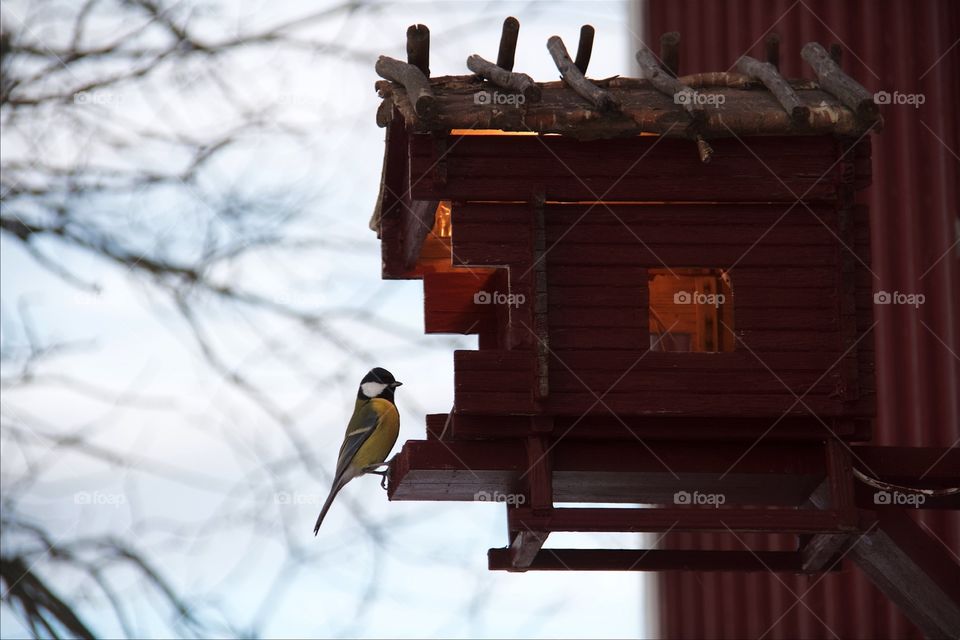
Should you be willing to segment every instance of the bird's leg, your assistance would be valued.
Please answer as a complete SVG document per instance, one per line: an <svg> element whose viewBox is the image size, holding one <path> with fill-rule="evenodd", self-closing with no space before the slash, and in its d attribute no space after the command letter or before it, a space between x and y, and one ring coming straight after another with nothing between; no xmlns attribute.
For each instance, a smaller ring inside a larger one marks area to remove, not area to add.
<svg viewBox="0 0 960 640"><path fill-rule="evenodd" d="M390 469L389 462L374 464L363 468L364 473L376 474L381 476L381 487L385 490L387 490L387 481L388 483ZM376 470L381 466L386 467L382 470Z"/></svg>

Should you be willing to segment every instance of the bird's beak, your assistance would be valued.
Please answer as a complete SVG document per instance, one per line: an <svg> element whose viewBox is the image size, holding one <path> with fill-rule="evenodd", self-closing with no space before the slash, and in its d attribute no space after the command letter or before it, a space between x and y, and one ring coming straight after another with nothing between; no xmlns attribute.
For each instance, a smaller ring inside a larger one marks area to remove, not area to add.
<svg viewBox="0 0 960 640"><path fill-rule="evenodd" d="M392 388L395 388L403 385L403 383L399 381L394 381L391 385Z"/></svg>

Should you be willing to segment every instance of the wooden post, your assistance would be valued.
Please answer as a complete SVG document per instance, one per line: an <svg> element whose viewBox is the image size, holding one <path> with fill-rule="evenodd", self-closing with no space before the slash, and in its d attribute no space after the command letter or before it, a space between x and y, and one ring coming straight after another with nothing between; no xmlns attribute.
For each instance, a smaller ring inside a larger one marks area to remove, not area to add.
<svg viewBox="0 0 960 640"><path fill-rule="evenodd" d="M535 194L532 200L533 216L533 270L534 274L533 301L533 313L534 331L537 337L535 372L536 376L535 387L535 397L538 402L545 400L549 395L549 329L546 260L546 236L544 212L545 197L542 191Z"/></svg>
<svg viewBox="0 0 960 640"><path fill-rule="evenodd" d="M519 21L513 16L505 18L503 25L496 64L499 67L507 71L512 71L515 63L515 52L517 44L519 29Z"/></svg>
<svg viewBox="0 0 960 640"><path fill-rule="evenodd" d="M575 62L575 65L583 75L586 75L587 70L592 53L595 31L593 26L584 24L581 28Z"/></svg>
<svg viewBox="0 0 960 640"><path fill-rule="evenodd" d="M776 33L770 33L765 40L765 49L766 61L779 71L780 51L780 36Z"/></svg>
<svg viewBox="0 0 960 640"><path fill-rule="evenodd" d="M809 108L802 104L796 93L790 85L780 74L775 66L769 62L765 63L748 56L741 56L735 66L738 71L761 81L768 90L773 93L784 109L791 115L791 119L797 124L806 123L809 119Z"/></svg>
<svg viewBox="0 0 960 640"><path fill-rule="evenodd" d="M815 42L810 42L803 47L801 55L814 70L821 88L834 96L856 113L858 117L871 120L876 119L879 112L871 94L862 86L843 72L822 46Z"/></svg>
<svg viewBox="0 0 960 640"><path fill-rule="evenodd" d="M842 49L840 43L834 43L830 45L830 49L829 51L830 57L839 68L842 63Z"/></svg>
<svg viewBox="0 0 960 640"><path fill-rule="evenodd" d="M526 477L527 483L527 494L530 500L529 508L534 512L548 517L553 508L552 463L549 438L542 436L529 436L526 441L527 467ZM510 547L512 564L515 569L524 570L529 567L549 536L549 532L530 529L521 525L514 535Z"/></svg>
<svg viewBox="0 0 960 640"><path fill-rule="evenodd" d="M679 73L680 55L679 48L681 37L679 32L668 32L661 35L660 42L660 58L662 62L662 68L673 77L678 77Z"/></svg>
<svg viewBox="0 0 960 640"><path fill-rule="evenodd" d="M619 111L621 107L619 99L610 92L595 85L585 78L583 74L570 58L562 39L558 36L551 36L548 40L547 47L566 84L579 95L587 100L601 111Z"/></svg>
<svg viewBox="0 0 960 640"><path fill-rule="evenodd" d="M430 33L427 25L415 24L408 27L407 34L406 48L407 54L407 62L415 66L423 73L425 77L429 78L430 74L429 64L430 42Z"/></svg>

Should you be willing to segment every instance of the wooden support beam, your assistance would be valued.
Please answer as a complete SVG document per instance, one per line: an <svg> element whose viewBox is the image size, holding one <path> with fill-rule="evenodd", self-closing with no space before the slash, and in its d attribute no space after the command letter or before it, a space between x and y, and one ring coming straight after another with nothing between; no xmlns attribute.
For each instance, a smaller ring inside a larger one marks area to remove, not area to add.
<svg viewBox="0 0 960 640"><path fill-rule="evenodd" d="M867 90L844 72L821 45L815 42L809 42L803 48L801 54L803 58L811 67L815 73L821 88L834 96L857 114L860 118L868 120L875 120L879 114L878 106L874 103L873 96Z"/></svg>
<svg viewBox="0 0 960 640"><path fill-rule="evenodd" d="M660 59L662 62L662 68L668 73L675 78L679 76L680 60L680 52L679 47L681 40L680 33L675 31L662 34L660 38Z"/></svg>
<svg viewBox="0 0 960 640"><path fill-rule="evenodd" d="M511 570L526 570L535 559L549 535L545 532L521 531L515 533L508 550Z"/></svg>
<svg viewBox="0 0 960 640"><path fill-rule="evenodd" d="M560 571L703 571L774 572L805 573L801 559L797 552L785 551L748 551L628 549L542 549L525 568L531 570ZM517 571L512 562L512 549L489 549L488 554L488 566L490 570Z"/></svg>
<svg viewBox="0 0 960 640"><path fill-rule="evenodd" d="M613 502L670 504L677 487L698 487L701 492L725 494L728 504L803 505L826 476L822 443L763 441L742 458L744 446L736 442L713 441L709 450L696 449L687 440L650 440L656 456L639 442L566 439L560 440L551 450L553 492L557 502ZM390 499L407 500L471 500L478 491L517 492L528 463L524 446L515 439L461 441L458 426L464 420L485 420L476 416L462 416L454 411L450 427L454 440L450 442L408 441L394 460ZM865 462L880 479L904 485L935 488L954 486L960 459L960 449L855 446L856 458ZM530 434L531 416L516 416L514 420L500 419L525 437ZM875 507L872 490L856 494L859 508ZM943 500L943 508L957 508L957 500ZM439 425L446 425L447 414L440 414ZM735 471L726 473L734 462L738 462ZM556 425L556 430L563 434L564 425ZM935 501L929 500L923 505L926 509Z"/></svg>
<svg viewBox="0 0 960 640"><path fill-rule="evenodd" d="M803 569L813 572L820 571L832 565L835 561L857 538L854 534L841 534L821 533L810 536L801 536L801 546L800 550L803 560ZM838 466L842 471L843 467L839 454L828 449L826 457L828 476L812 494L805 507L838 510L854 508L852 501L852 494L848 496L838 485L835 477L829 474L838 472ZM851 469L847 466L846 473L851 474ZM872 522L863 526L869 527ZM842 505L838 508L838 503Z"/></svg>
<svg viewBox="0 0 960 640"><path fill-rule="evenodd" d="M780 51L780 36L776 33L772 31L765 39L765 51L766 61L779 71Z"/></svg>
<svg viewBox="0 0 960 640"><path fill-rule="evenodd" d="M960 627L960 567L945 546L918 525L901 507L894 511L878 511L876 521L865 527L863 534L851 536L848 556L893 603L929 638L953 638ZM831 491L824 485L811 495L810 501L817 507L823 509L831 508ZM885 447L872 449L900 449L908 453L911 448ZM811 567L817 552L811 549ZM873 456L872 461L878 463L879 459Z"/></svg>
<svg viewBox="0 0 960 640"><path fill-rule="evenodd" d="M520 24L518 20L514 17L510 16L505 19L503 23L496 64L499 67L507 71L512 71L515 63L515 53L517 44Z"/></svg>
<svg viewBox="0 0 960 640"><path fill-rule="evenodd" d="M547 515L539 515L532 508L520 507L509 511L509 525L512 530L529 530L555 532L715 532L744 531L778 533L841 533L840 512L808 509L682 508L623 509L617 508L555 508Z"/></svg>
<svg viewBox="0 0 960 640"><path fill-rule="evenodd" d="M380 56L375 66L377 74L383 78L403 85L418 117L426 119L431 119L436 115L437 105L427 77L417 66L394 59L387 56Z"/></svg>
<svg viewBox="0 0 960 640"><path fill-rule="evenodd" d="M477 54L467 57L467 67L477 75L497 86L523 95L526 101L537 102L541 100L541 89L529 75L506 70L486 60Z"/></svg>
<svg viewBox="0 0 960 640"><path fill-rule="evenodd" d="M542 436L531 436L526 439L527 467L526 478L528 487L529 507L536 513L549 515L553 508L553 468L549 438Z"/></svg>
<svg viewBox="0 0 960 640"><path fill-rule="evenodd" d="M644 45L636 54L635 57L645 76L658 91L673 98L674 102L683 106L695 123L703 123L706 119L706 113L702 106L697 103L694 90L680 82L661 67L651 51Z"/></svg>
<svg viewBox="0 0 960 640"><path fill-rule="evenodd" d="M854 501L853 478L850 450L848 446L835 438L831 438L826 443L826 455L827 477L830 499L830 508L842 515L843 523L848 526L850 530L856 529L858 522L858 512Z"/></svg>
<svg viewBox="0 0 960 640"><path fill-rule="evenodd" d="M801 550L803 570L813 573L824 571L835 563L837 558L854 542L857 536L848 534L815 534L806 541Z"/></svg>
<svg viewBox="0 0 960 640"><path fill-rule="evenodd" d="M429 29L426 25L418 24L409 26L406 35L406 42L407 62L415 66L422 72L425 77L430 78L429 60L430 54L430 34Z"/></svg>
<svg viewBox="0 0 960 640"><path fill-rule="evenodd" d="M592 53L595 31L593 25L582 25L580 32L578 46L574 64L577 67L581 74L586 75L587 70Z"/></svg>
<svg viewBox="0 0 960 640"><path fill-rule="evenodd" d="M802 103L796 93L785 78L778 72L777 67L768 62L761 62L749 56L741 56L735 66L739 72L761 81L790 115L793 121L799 124L809 121L810 109Z"/></svg>
<svg viewBox="0 0 960 640"><path fill-rule="evenodd" d="M927 638L956 638L960 627L960 567L945 546L913 521L904 511L881 513L878 527L858 539L849 556L880 590L884 592L922 632Z"/></svg>
<svg viewBox="0 0 960 640"><path fill-rule="evenodd" d="M544 213L545 196L543 191L538 191L531 200L533 241L532 267L534 272L533 329L537 337L535 370L536 376L535 397L538 402L547 399L550 393L549 386L549 363L550 357L546 250L546 225Z"/></svg>
<svg viewBox="0 0 960 640"><path fill-rule="evenodd" d="M564 81L572 90L585 99L602 112L619 111L621 107L619 99L609 91L601 88L586 79L583 74L571 59L563 42L559 36L551 36L548 40L547 47Z"/></svg>

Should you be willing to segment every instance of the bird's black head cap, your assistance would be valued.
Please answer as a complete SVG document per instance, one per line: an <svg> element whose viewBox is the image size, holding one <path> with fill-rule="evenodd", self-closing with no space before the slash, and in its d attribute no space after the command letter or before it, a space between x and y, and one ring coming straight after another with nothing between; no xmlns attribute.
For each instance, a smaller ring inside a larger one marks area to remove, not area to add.
<svg viewBox="0 0 960 640"><path fill-rule="evenodd" d="M393 401L395 388L403 384L396 380L392 373L381 367L375 367L366 374L362 380L358 392L358 398L367 398L378 397Z"/></svg>

